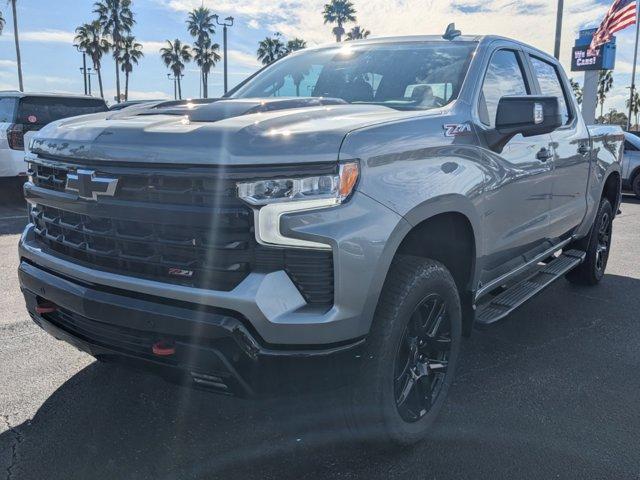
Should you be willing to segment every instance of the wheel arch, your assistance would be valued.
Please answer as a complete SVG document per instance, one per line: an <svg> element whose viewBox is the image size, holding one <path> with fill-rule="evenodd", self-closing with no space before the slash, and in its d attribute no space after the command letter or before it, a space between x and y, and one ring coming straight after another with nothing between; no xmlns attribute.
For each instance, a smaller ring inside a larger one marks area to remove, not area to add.
<svg viewBox="0 0 640 480"><path fill-rule="evenodd" d="M456 194L426 202L416 207L406 214L404 226L394 237L392 245L388 245L384 260L379 267L377 277L379 281L372 289L369 305L374 305L368 316L371 320L394 258L403 254L432 259L441 262L450 270L458 288L463 308L463 333L469 334L472 323L472 293L477 275L477 263L481 250L481 234L479 218L472 203L468 198Z"/></svg>

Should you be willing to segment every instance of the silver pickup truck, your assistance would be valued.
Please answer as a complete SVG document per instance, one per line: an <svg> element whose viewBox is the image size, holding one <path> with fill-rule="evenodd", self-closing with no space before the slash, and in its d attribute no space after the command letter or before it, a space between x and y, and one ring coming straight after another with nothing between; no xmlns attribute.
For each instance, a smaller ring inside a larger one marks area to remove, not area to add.
<svg viewBox="0 0 640 480"><path fill-rule="evenodd" d="M104 361L118 361L147 368L171 379L222 393L246 396L341 386L345 416L355 432L409 444L423 438L441 407L453 377L464 335L497 322L561 276L580 285L595 285L603 279L611 243L612 223L620 203L623 132L615 127L586 128L562 67L546 53L507 38L452 35L376 39L304 50L271 64L219 100L208 104L155 105L58 121L42 129L29 143L29 179L24 188L31 219L20 240L19 278L30 315L44 330Z"/></svg>

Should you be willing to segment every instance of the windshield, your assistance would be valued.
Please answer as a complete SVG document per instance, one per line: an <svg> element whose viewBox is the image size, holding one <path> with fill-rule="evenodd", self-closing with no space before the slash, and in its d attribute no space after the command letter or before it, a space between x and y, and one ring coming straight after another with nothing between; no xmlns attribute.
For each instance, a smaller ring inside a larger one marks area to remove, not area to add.
<svg viewBox="0 0 640 480"><path fill-rule="evenodd" d="M442 42L403 43L401 44L380 44L338 47L304 52L287 57L273 64L239 87L230 97L235 98L294 97L327 97L338 98L354 104L377 104L399 109L426 109L444 106L457 98L472 56L477 44L473 42L446 43Z"/></svg>

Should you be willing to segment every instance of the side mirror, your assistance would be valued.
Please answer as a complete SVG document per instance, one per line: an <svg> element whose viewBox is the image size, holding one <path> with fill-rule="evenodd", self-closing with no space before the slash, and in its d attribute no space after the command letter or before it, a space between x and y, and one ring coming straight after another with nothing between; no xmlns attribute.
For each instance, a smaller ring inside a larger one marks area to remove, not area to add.
<svg viewBox="0 0 640 480"><path fill-rule="evenodd" d="M516 134L521 134L526 137L550 133L561 127L563 122L557 97L549 96L505 96L500 99L497 110L495 130L490 135L489 139L491 148L500 153L505 146Z"/></svg>

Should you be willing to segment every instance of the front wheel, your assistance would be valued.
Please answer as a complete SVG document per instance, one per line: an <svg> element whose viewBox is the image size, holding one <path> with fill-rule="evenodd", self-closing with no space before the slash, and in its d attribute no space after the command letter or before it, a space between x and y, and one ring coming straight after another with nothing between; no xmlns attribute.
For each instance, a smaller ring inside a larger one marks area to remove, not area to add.
<svg viewBox="0 0 640 480"><path fill-rule="evenodd" d="M351 389L347 409L347 420L359 438L391 441L397 444L412 444L424 438L442 406L453 377L461 342L461 309L458 291L450 273L441 263L416 257L403 256L395 259L384 286L376 312L372 329L367 341L366 350L356 383Z"/></svg>
<svg viewBox="0 0 640 480"><path fill-rule="evenodd" d="M613 209L608 199L604 198L601 202L594 223L588 236L579 242L575 247L585 251L586 255L584 262L566 275L566 277L570 282L581 285L595 285L600 282L604 275L608 261L611 245L613 216Z"/></svg>

